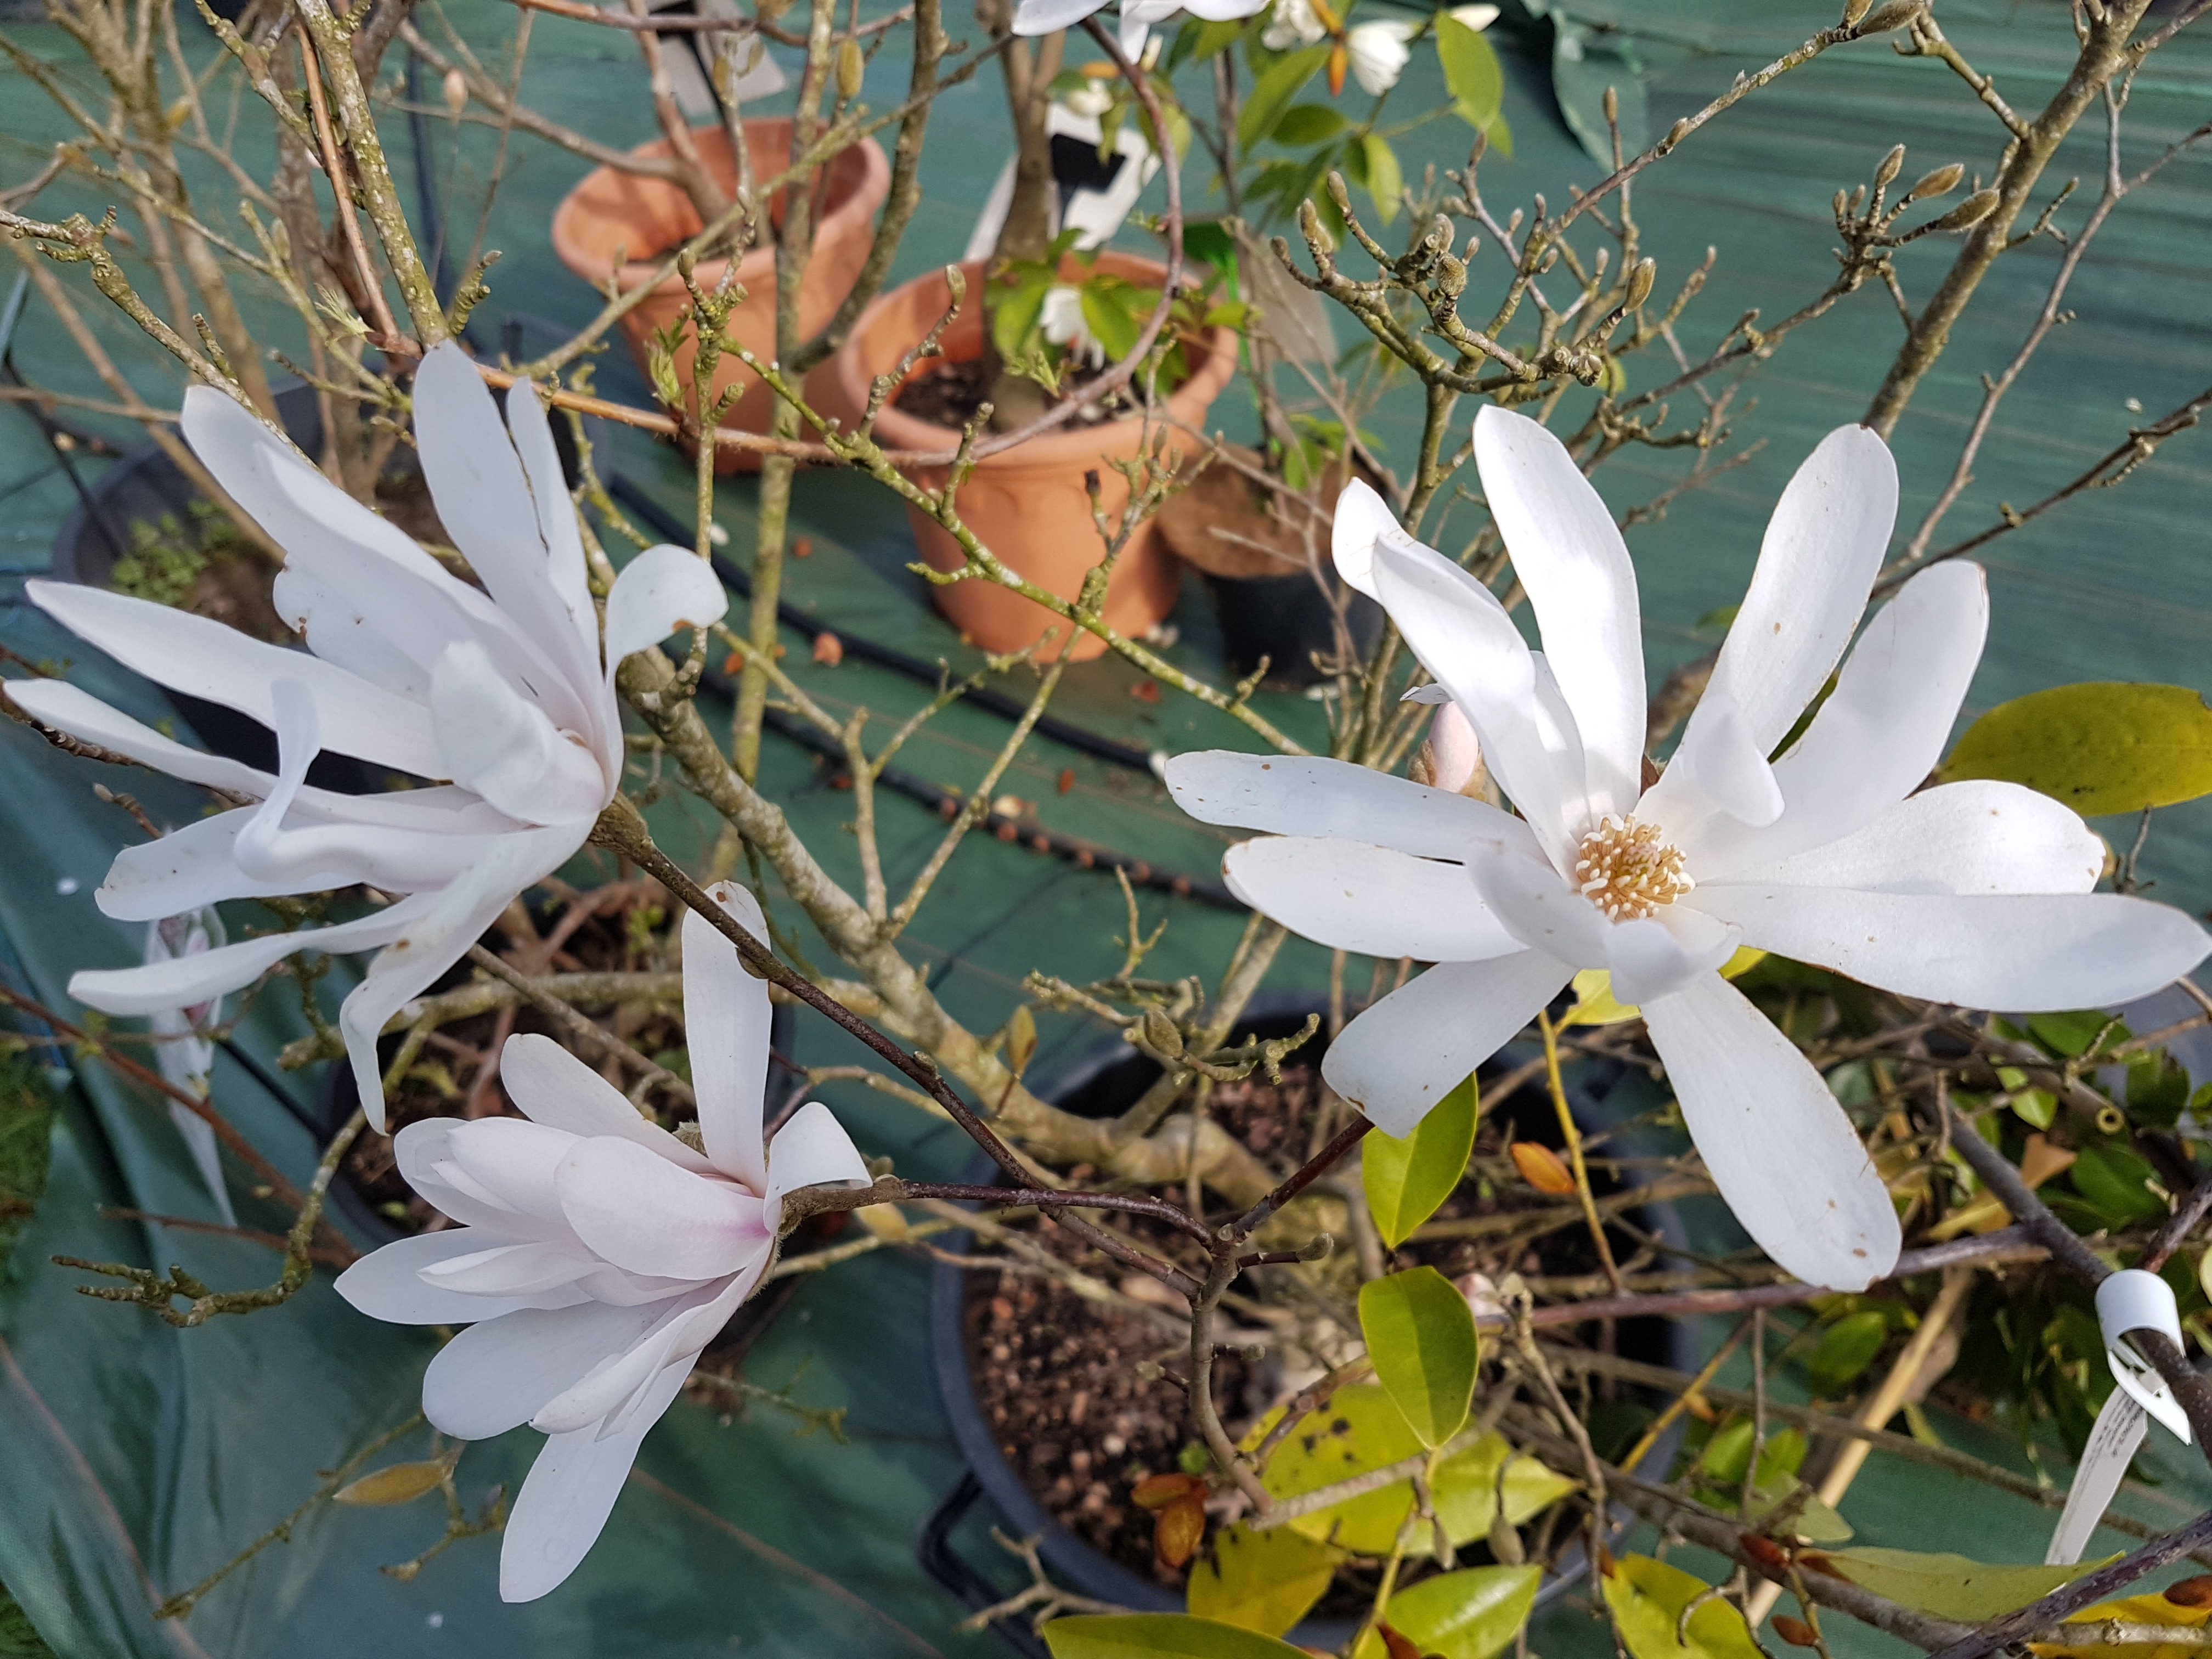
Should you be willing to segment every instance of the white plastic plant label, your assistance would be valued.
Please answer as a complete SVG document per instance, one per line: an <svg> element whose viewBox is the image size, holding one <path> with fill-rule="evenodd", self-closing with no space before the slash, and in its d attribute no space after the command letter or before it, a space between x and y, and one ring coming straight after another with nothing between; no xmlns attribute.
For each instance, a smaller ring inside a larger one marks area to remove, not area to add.
<svg viewBox="0 0 2212 1659"><path fill-rule="evenodd" d="M2116 1385L2095 1422L2046 1557L2047 1565L2072 1565L2079 1560L2146 1435L2148 1418L2154 1417L2186 1443L2191 1438L2189 1421L2165 1382L2126 1340L2128 1333L2142 1329L2160 1331L2181 1347L2182 1338L2174 1293L2160 1277L2138 1268L2114 1273L2099 1286L2095 1300L2107 1358Z"/></svg>

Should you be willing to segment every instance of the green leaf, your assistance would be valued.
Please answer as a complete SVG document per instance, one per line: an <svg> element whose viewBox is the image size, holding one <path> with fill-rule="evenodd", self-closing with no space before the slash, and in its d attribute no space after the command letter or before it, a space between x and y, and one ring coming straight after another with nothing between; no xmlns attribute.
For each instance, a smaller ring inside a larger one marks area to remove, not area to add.
<svg viewBox="0 0 2212 1659"><path fill-rule="evenodd" d="M1086 330L1104 351L1109 362L1121 362L1133 351L1142 332L1142 319L1133 313L1129 301L1131 285L1107 281L1087 282L1080 290L1080 304Z"/></svg>
<svg viewBox="0 0 2212 1659"><path fill-rule="evenodd" d="M1478 1362L1478 1342L1472 1313L1464 1297L1434 1268L1424 1266L1368 1282L1361 1288L1358 1303L1361 1326L1378 1379L1423 1444L1432 1449L1444 1445L1467 1421Z"/></svg>
<svg viewBox="0 0 2212 1659"><path fill-rule="evenodd" d="M2039 1013L2027 1018L2028 1032L2051 1054L2061 1058L2076 1058L2089 1053L2093 1045L2106 1050L2130 1040L2131 1034L2125 1024L2103 1011L2092 1009Z"/></svg>
<svg viewBox="0 0 2212 1659"><path fill-rule="evenodd" d="M2191 1077L2187 1069L2162 1049L2130 1065L2127 1076L2127 1109L2132 1117L2148 1127L2162 1130L2172 1128L2191 1099Z"/></svg>
<svg viewBox="0 0 2212 1659"><path fill-rule="evenodd" d="M989 311L993 338L1003 360L1020 356L1033 329L1036 326L1046 295L1054 283L1049 271L1041 269L1026 273L1011 288L998 289Z"/></svg>
<svg viewBox="0 0 2212 1659"><path fill-rule="evenodd" d="M1475 1134L1478 1100L1475 1078L1471 1075L1440 1100L1403 1139L1378 1132L1370 1133L1363 1146L1363 1181L1368 1206L1386 1247L1394 1250L1443 1205L1464 1175Z"/></svg>
<svg viewBox="0 0 2212 1659"><path fill-rule="evenodd" d="M1510 160L1514 154L1511 131L1505 117L1501 112L1486 128L1491 148L1505 159Z"/></svg>
<svg viewBox="0 0 2212 1659"><path fill-rule="evenodd" d="M1881 1312L1867 1311L1847 1315L1826 1328L1808 1364L1808 1386L1815 1397L1832 1397L1845 1392L1877 1358L1888 1335L1887 1321Z"/></svg>
<svg viewBox="0 0 2212 1659"><path fill-rule="evenodd" d="M2084 1147L2067 1173L2075 1191L2092 1206L2118 1224L2164 1219L2169 1212L2166 1203L2148 1188L2157 1173L2147 1161L2124 1146Z"/></svg>
<svg viewBox="0 0 2212 1659"><path fill-rule="evenodd" d="M1381 223L1387 225L1395 218L1402 186L1402 171L1396 154L1381 136L1370 132L1360 142L1364 161L1364 185L1375 205Z"/></svg>
<svg viewBox="0 0 2212 1659"><path fill-rule="evenodd" d="M1295 106L1282 113L1271 135L1272 142L1289 147L1302 147L1330 140L1346 130L1352 125L1341 112L1327 104L1308 103Z"/></svg>
<svg viewBox="0 0 2212 1659"><path fill-rule="evenodd" d="M1646 1556L1630 1556L1619 1559L1603 1581L1602 1593L1617 1621L1621 1636L1634 1659L1764 1659L1739 1610L1719 1597L1707 1601L1686 1621L1686 1643L1676 1635L1683 1611L1711 1587L1692 1575Z"/></svg>
<svg viewBox="0 0 2212 1659"><path fill-rule="evenodd" d="M2058 799L2085 816L2133 812L2212 794L2212 710L2197 691L2182 686L2108 682L2055 687L2002 704L1974 722L1938 769L1942 780L1993 779L2017 782Z"/></svg>
<svg viewBox="0 0 2212 1659"><path fill-rule="evenodd" d="M1191 18L1181 27L1170 49L1164 69L1170 75L1185 62L1207 60L1233 45L1245 29L1250 19L1240 18L1209 21Z"/></svg>
<svg viewBox="0 0 2212 1659"><path fill-rule="evenodd" d="M1437 17L1436 46L1446 84L1461 117L1477 130L1489 128L1500 114L1504 88L1502 67L1493 47L1482 35L1445 12Z"/></svg>
<svg viewBox="0 0 2212 1659"><path fill-rule="evenodd" d="M1529 1615L1541 1575L1540 1567L1533 1565L1493 1566L1443 1573L1392 1595L1388 1605L1387 1622L1413 1643L1425 1659L1490 1659L1510 1645ZM1385 1646L1378 1632L1370 1630L1354 1652L1354 1659L1383 1659Z"/></svg>
<svg viewBox="0 0 2212 1659"><path fill-rule="evenodd" d="M1138 1656L1179 1656L1185 1659L1306 1659L1302 1650L1273 1637L1208 1619L1168 1613L1069 1616L1053 1620L1042 1629L1053 1659L1137 1659Z"/></svg>
<svg viewBox="0 0 2212 1659"><path fill-rule="evenodd" d="M1258 77L1238 118L1239 147L1248 151L1270 136L1292 100L1325 63L1332 46L1325 41L1284 56L1267 67Z"/></svg>
<svg viewBox="0 0 2212 1659"><path fill-rule="evenodd" d="M1307 1613L1328 1588L1339 1561L1338 1553L1285 1525L1258 1533L1241 1525L1218 1530L1206 1555L1189 1570L1186 1601L1189 1613L1272 1637L1284 1636Z"/></svg>
<svg viewBox="0 0 2212 1659"><path fill-rule="evenodd" d="M1844 1578L1905 1607L1934 1616L1971 1624L1996 1618L2034 1602L2064 1584L2118 1558L2067 1565L2017 1565L1983 1564L1954 1553L1926 1553L1889 1548L1867 1547L1826 1553L1806 1561L1813 1570Z"/></svg>

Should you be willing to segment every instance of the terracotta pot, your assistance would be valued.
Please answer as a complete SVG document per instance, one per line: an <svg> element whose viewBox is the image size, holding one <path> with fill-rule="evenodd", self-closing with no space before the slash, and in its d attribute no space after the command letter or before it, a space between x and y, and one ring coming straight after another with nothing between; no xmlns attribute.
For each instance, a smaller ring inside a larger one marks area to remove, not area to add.
<svg viewBox="0 0 2212 1659"><path fill-rule="evenodd" d="M703 223L688 196L673 183L601 167L588 175L561 202L552 222L552 244L565 266L599 289L612 276L624 295L650 282L665 254L697 233ZM883 151L872 140L863 140L832 161L800 298L800 331L811 335L827 324L852 290L872 240L874 216L887 195L890 169ZM737 278L750 295L732 313L726 335L764 359L775 353L775 254L772 247L755 247L740 262ZM672 273L621 319L620 327L641 370L647 364L647 341L676 320L689 302L684 286ZM724 427L759 433L769 429L775 395L733 356L726 356L716 368L715 392L740 383L748 388L723 419ZM774 174L790 161L791 120L765 118L744 123L755 175ZM693 129L702 159L725 190L734 188L735 168L726 132L719 126ZM677 374L689 392L696 349L688 338L674 355ZM727 260L702 260L694 275L703 289L720 281ZM758 458L728 451L717 459L719 471L754 470ZM835 378L826 363L807 380L811 402L817 387L833 398ZM670 147L662 140L630 151L640 158L665 159ZM770 211L780 223L784 197L779 191Z"/></svg>
<svg viewBox="0 0 2212 1659"><path fill-rule="evenodd" d="M1111 520L1128 501L1128 482L1107 464L1136 456L1143 423L1134 417L1100 424L1060 427L981 462L957 494L959 515L981 542L1017 574L1063 598L1073 599L1103 552L1085 483L1086 471L1098 474L1102 504ZM950 302L942 272L921 277L884 295L864 313L833 362L839 382L836 401L846 409L864 409L873 377L889 372L941 316ZM1022 648L1050 627L1061 630L1055 650L1066 647L1066 623L1038 605L994 583L975 580L933 588L937 605L971 643L996 653ZM1171 612L1182 575L1149 520L1133 533L1110 579L1104 611L1107 623L1123 635L1140 635ZM1202 430L1210 405L1237 372L1237 336L1226 326L1206 330L1194 373L1166 401L1177 421ZM885 407L873 433L886 448L945 452L957 447L959 433ZM971 300L943 337L942 361L970 362L982 353L981 265L963 266ZM909 519L923 559L937 570L955 571L966 562L956 540L941 526L909 507ZM1116 275L1158 286L1166 273L1157 262L1106 252L1098 265ZM1079 633L1073 647L1073 660L1093 659L1106 648L1095 635ZM915 468L909 476L927 489L943 483L948 468ZM1072 260L1062 275L1079 281L1082 268ZM940 359L924 359L914 370L918 374Z"/></svg>

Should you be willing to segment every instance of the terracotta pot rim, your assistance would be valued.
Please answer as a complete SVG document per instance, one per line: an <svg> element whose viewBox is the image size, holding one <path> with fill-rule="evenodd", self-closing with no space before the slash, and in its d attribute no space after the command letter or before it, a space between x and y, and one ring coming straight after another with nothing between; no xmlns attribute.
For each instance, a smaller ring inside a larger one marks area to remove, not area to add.
<svg viewBox="0 0 2212 1659"><path fill-rule="evenodd" d="M1133 416L1079 428L1062 427L1041 434L1011 450L985 457L978 465L993 470L1060 469L1074 459L1094 463L1100 454L1133 446L1144 424L1140 417ZM1237 374L1238 335L1233 328L1217 325L1204 331L1207 354L1183 382L1164 400L1168 409L1194 426L1187 405L1194 401L1202 413ZM872 321L901 295L921 286L944 283L942 271L926 272L880 295L858 319L836 357L836 369L847 396L864 409L873 375L861 362L860 349ZM957 447L961 432L906 414L888 404L878 418L874 435L889 448L939 452ZM1164 277L1165 264L1142 256L1106 249L1099 258L1109 265ZM981 261L963 262L971 293L980 293Z"/></svg>
<svg viewBox="0 0 2212 1659"><path fill-rule="evenodd" d="M554 212L550 232L556 254L571 272L593 283L603 283L611 270L624 295L647 283L676 243L643 258L629 258L617 269L586 257L568 232L586 194L605 179L636 177L611 166L600 166L584 176L563 197ZM817 228L817 240L834 239L868 225L888 195L890 166L880 145L870 136L853 146L864 157L860 177L852 189L833 201ZM750 250L738 265L740 281L757 280L761 273L773 269L775 255L772 246ZM633 147L626 154L642 159L664 159L671 153L667 140L662 138ZM789 117L757 117L744 121L747 132L790 130ZM726 258L697 261L696 272L717 280L729 264ZM695 126L694 133L710 141L726 138L720 126ZM682 288L682 279L672 272L653 286L659 289ZM642 183L680 189L667 179L643 179ZM846 151L826 164L833 172Z"/></svg>

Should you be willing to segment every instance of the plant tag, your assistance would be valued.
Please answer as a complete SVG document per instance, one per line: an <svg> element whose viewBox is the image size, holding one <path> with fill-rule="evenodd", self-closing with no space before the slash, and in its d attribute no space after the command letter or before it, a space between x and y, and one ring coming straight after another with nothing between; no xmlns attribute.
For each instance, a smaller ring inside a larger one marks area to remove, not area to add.
<svg viewBox="0 0 2212 1659"><path fill-rule="evenodd" d="M2095 1422L2046 1557L2047 1565L2069 1565L2078 1561L2146 1435L2148 1418L2154 1417L2186 1443L2191 1437L2188 1420L2164 1381L2125 1339L2129 1332L2147 1328L2162 1332L2180 1346L2182 1340L2174 1293L2160 1277L2138 1268L2114 1273L2100 1285L2095 1299L2108 1361L2116 1385Z"/></svg>

